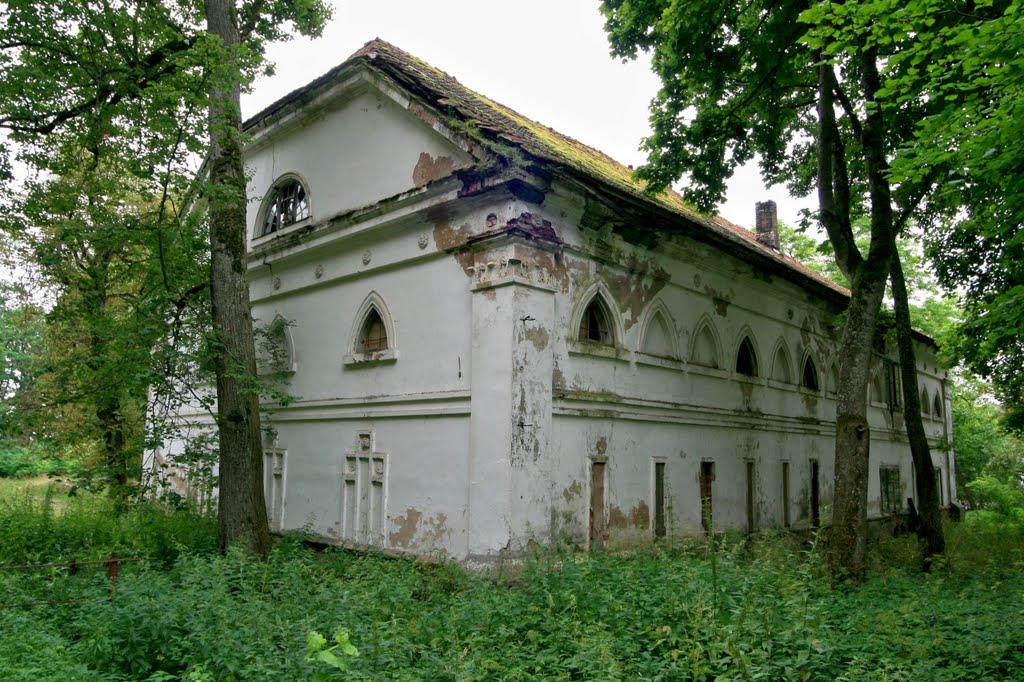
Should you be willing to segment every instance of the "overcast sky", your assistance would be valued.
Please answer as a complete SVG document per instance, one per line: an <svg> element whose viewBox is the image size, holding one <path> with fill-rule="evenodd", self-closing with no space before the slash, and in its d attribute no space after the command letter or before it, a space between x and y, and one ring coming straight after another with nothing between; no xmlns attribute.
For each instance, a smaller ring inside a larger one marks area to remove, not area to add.
<svg viewBox="0 0 1024 682"><path fill-rule="evenodd" d="M243 97L243 115L247 118L275 100L339 64L369 40L379 37L449 73L463 84L535 120L602 151L624 164L641 165L645 158L638 145L649 132L648 104L659 85L646 60L624 63L610 56L597 0L375 0L336 0L334 16L320 40L297 39L270 47L270 58L276 63L276 75L258 80L252 93ZM727 202L718 213L738 224L753 227L755 202L773 198L778 205L780 218L795 225L797 211L809 202L791 199L783 186L765 189L755 168L744 169L732 181Z"/></svg>

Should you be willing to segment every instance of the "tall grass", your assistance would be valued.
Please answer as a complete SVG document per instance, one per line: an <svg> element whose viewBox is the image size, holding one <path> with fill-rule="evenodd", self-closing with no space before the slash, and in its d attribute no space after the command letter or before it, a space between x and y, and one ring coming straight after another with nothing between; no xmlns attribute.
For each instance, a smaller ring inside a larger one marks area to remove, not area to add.
<svg viewBox="0 0 1024 682"><path fill-rule="evenodd" d="M0 613L0 679L300 680L320 673L324 679L467 680L943 680L1024 679L1022 528L989 520L950 527L950 558L926 576L914 571L909 538L893 540L874 548L874 571L865 586L832 585L815 548L784 535L721 538L714 546L714 581L708 546L692 544L611 555L542 553L526 561L515 575L502 580L443 566L335 550L316 554L294 536L280 540L269 562L259 563L235 552L223 558L212 551L212 530L190 535L182 527L198 521L152 510L136 511L133 523L109 519L97 501L56 514L36 506L21 518L61 537L49 557L87 549L67 538L87 534L92 552L102 557L113 548L159 555L159 545L179 543L163 562L126 566L113 601L106 599L103 575L78 577L98 598L80 604ZM331 633L344 626L360 654L339 672L306 658L306 635L311 631ZM56 576L16 583L19 594L47 594L73 578ZM8 525L0 526L0 554L6 554ZM75 530L57 530L65 522Z"/></svg>

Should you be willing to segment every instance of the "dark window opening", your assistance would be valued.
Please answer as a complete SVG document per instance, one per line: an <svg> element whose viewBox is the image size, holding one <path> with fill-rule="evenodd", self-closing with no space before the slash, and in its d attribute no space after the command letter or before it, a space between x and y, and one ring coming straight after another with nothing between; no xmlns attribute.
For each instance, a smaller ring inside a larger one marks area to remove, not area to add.
<svg viewBox="0 0 1024 682"><path fill-rule="evenodd" d="M589 341L613 346L614 340L607 311L599 298L595 297L585 309L578 332L578 338L582 341Z"/></svg>
<svg viewBox="0 0 1024 682"><path fill-rule="evenodd" d="M305 189L301 183L296 180L288 180L275 188L273 196L266 210L261 230L258 236L264 236L275 232L309 217L309 205Z"/></svg>
<svg viewBox="0 0 1024 682"><path fill-rule="evenodd" d="M746 461L746 501L747 529L748 533L752 533L756 530L755 507L755 470L753 461Z"/></svg>
<svg viewBox="0 0 1024 682"><path fill-rule="evenodd" d="M813 361L809 356L805 361L803 368L801 386L815 392L819 391L819 383L817 370Z"/></svg>
<svg viewBox="0 0 1024 682"><path fill-rule="evenodd" d="M920 408L922 416L926 417L930 416L930 400L926 389L922 388L920 399Z"/></svg>
<svg viewBox="0 0 1024 682"><path fill-rule="evenodd" d="M816 528L820 525L820 513L819 462L816 460L810 460L810 467L811 471L810 490L811 514L812 526Z"/></svg>
<svg viewBox="0 0 1024 682"><path fill-rule="evenodd" d="M901 407L901 400L899 378L899 368L897 363L887 360L885 362L885 381L886 403L888 405L890 412L895 411Z"/></svg>
<svg viewBox="0 0 1024 682"><path fill-rule="evenodd" d="M783 516L783 523L784 527L789 528L791 523L790 516L789 501L790 497L789 482L789 462L782 462L782 494Z"/></svg>
<svg viewBox="0 0 1024 682"><path fill-rule="evenodd" d="M758 376L758 369L756 357L752 344L749 339L745 336L739 347L736 360L736 372L743 375L754 377Z"/></svg>
<svg viewBox="0 0 1024 682"><path fill-rule="evenodd" d="M712 484L715 478L714 467L714 463L709 461L701 462L700 477L700 492L702 525L706 534L710 533L713 526L713 511Z"/></svg>
<svg viewBox="0 0 1024 682"><path fill-rule="evenodd" d="M941 395L937 393L934 400L933 409L933 414L936 419L942 418L943 411L942 410L942 402Z"/></svg>
<svg viewBox="0 0 1024 682"><path fill-rule="evenodd" d="M386 328L382 319L379 313L376 309L371 309L364 323L360 334L358 351L362 353L368 353L382 351L388 349L388 341Z"/></svg>
<svg viewBox="0 0 1024 682"><path fill-rule="evenodd" d="M665 502L665 462L655 462L655 469L654 522L654 529L655 537L660 538L665 537L666 533Z"/></svg>

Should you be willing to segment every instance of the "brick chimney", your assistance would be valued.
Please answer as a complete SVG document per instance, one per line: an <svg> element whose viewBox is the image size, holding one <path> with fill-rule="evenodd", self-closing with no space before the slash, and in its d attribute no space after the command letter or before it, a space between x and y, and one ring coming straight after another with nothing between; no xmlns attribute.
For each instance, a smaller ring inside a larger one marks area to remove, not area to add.
<svg viewBox="0 0 1024 682"><path fill-rule="evenodd" d="M780 244L777 223L777 209L774 201L756 202L756 239L761 243L775 250L780 250Z"/></svg>

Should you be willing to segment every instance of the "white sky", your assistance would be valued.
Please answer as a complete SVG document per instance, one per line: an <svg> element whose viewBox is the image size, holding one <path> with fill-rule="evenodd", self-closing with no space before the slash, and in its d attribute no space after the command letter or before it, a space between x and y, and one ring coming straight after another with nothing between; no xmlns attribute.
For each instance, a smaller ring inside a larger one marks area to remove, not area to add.
<svg viewBox="0 0 1024 682"><path fill-rule="evenodd" d="M611 57L597 0L376 0L336 0L334 17L321 38L313 41L301 38L271 47L269 56L276 64L276 75L257 81L251 94L243 96L243 117L247 117L337 65L372 38L379 37L450 74L466 86L529 117L608 154L620 162L637 166L646 160L638 145L649 133L648 104L660 85L646 60L624 63ZM727 201L718 212L731 221L751 228L754 222L754 202L771 199L777 202L780 219L796 225L798 209L809 206L808 200L791 199L783 186L765 189L755 168L744 168L732 180Z"/></svg>

